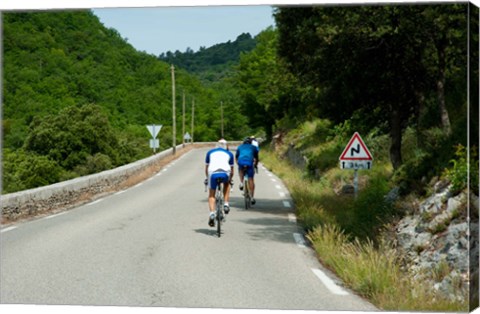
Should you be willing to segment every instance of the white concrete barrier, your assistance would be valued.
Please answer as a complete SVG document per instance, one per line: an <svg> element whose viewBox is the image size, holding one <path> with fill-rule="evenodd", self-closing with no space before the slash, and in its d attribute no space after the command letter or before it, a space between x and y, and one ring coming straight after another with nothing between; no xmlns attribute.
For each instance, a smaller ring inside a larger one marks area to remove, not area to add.
<svg viewBox="0 0 480 314"><path fill-rule="evenodd" d="M61 182L50 185L3 195L0 197L2 212L2 222L55 209L74 206L82 203L99 194L105 193L117 186L133 175L138 174L142 171L154 165L161 160L173 154L173 149L171 148L144 159L106 171ZM179 152L183 149L183 144L176 146L176 151Z"/></svg>
<svg viewBox="0 0 480 314"><path fill-rule="evenodd" d="M58 209L63 209L79 205L88 201L99 195L110 192L115 188L132 176L138 174L167 157L172 156L173 152L173 148L169 148L150 157L106 171L61 182L50 185L3 195L0 196L0 200L2 212L2 223L29 216ZM215 142L197 142L193 143L194 147L209 146L214 147ZM188 147L192 143L186 143L184 148L182 144L176 146L176 151L179 152ZM242 142L230 142L231 150Z"/></svg>

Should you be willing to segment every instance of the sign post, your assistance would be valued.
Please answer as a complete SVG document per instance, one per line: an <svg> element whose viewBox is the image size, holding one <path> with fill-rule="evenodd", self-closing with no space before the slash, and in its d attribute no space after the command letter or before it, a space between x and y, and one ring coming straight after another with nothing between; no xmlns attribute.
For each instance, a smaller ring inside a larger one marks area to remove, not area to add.
<svg viewBox="0 0 480 314"><path fill-rule="evenodd" d="M354 192L356 198L358 191L358 169L363 169L370 170L373 164L373 158L370 152L360 136L358 132L355 132L342 153L339 159L341 169L354 169Z"/></svg>
<svg viewBox="0 0 480 314"><path fill-rule="evenodd" d="M152 136L152 137L150 140L150 148L152 148L154 153L156 153L156 149L159 148L159 141L156 137L161 129L162 127L162 125L148 125L146 126Z"/></svg>

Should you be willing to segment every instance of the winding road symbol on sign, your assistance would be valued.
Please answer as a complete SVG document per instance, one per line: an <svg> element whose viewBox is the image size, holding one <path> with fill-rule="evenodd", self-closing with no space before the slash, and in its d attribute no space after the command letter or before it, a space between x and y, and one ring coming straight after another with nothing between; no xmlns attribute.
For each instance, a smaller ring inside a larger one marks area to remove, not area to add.
<svg viewBox="0 0 480 314"><path fill-rule="evenodd" d="M358 132L355 132L342 153L339 159L340 161L340 165L342 169L370 169L372 165L373 157Z"/></svg>

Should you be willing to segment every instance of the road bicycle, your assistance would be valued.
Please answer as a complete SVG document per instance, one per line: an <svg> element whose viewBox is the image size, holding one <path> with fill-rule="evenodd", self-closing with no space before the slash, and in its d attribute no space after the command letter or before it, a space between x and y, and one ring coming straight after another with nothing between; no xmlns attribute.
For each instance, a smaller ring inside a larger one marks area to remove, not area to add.
<svg viewBox="0 0 480 314"><path fill-rule="evenodd" d="M224 218L225 216L223 208L224 208L224 196L223 192L224 186L223 179L221 178L216 178L217 188L216 187L215 198L215 219L217 227L217 234L219 238L221 235L221 228L222 222L225 222ZM205 190L207 190L208 180L205 180Z"/></svg>

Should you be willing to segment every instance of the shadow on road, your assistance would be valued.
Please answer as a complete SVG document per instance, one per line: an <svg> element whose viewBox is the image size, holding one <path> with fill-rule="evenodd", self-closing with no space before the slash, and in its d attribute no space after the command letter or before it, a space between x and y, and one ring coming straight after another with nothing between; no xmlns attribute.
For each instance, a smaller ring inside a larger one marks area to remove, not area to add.
<svg viewBox="0 0 480 314"><path fill-rule="evenodd" d="M261 241L268 240L287 243L291 243L293 239L292 233L297 231L297 226L288 221L288 214L294 212L293 208L284 207L282 200L276 199L256 199L256 204L247 210L244 207L244 201L243 197L231 197L230 200L231 208L239 214L242 214L242 218L238 221L252 226L247 231L248 236L255 241Z"/></svg>
<svg viewBox="0 0 480 314"><path fill-rule="evenodd" d="M194 230L196 233L205 234L203 235L213 236L217 237L216 229L212 228L213 229L196 229ZM223 232L222 233L223 235Z"/></svg>
<svg viewBox="0 0 480 314"><path fill-rule="evenodd" d="M234 208L238 210L243 210L247 212L256 212L260 213L285 216L289 213L293 213L294 212L293 208L288 208L283 205L283 201L278 199L269 199L255 198L256 202L257 203L247 210L245 210L244 205L244 200L243 196L230 196L230 204L231 208Z"/></svg>

